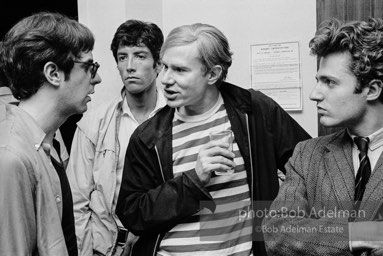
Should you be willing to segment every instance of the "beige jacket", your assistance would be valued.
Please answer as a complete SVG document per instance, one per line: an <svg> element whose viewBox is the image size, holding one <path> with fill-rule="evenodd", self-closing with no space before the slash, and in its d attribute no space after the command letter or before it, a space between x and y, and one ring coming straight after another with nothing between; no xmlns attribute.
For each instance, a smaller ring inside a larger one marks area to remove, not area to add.
<svg viewBox="0 0 383 256"><path fill-rule="evenodd" d="M70 158L67 169L68 178L71 186L73 198L77 241L79 250L79 255L83 256L88 255L92 255L96 250L99 254L106 255L111 255L114 249L117 237L117 225L112 213L112 205L116 187L116 182L117 178L116 173L120 149L119 142L119 129L122 113L122 104L125 99L124 95L109 104L99 106L87 112L77 125L78 126L73 139ZM157 101L157 106L154 113L165 104L162 94L161 99Z"/></svg>

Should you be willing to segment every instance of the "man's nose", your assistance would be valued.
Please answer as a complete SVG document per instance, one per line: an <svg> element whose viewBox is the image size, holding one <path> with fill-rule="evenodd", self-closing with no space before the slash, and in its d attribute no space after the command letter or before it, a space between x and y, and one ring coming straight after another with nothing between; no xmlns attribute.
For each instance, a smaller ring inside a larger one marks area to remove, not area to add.
<svg viewBox="0 0 383 256"><path fill-rule="evenodd" d="M163 70L162 79L161 78L161 83L166 86L166 85L170 85L174 83L174 79L172 77L171 72L167 69L168 70Z"/></svg>
<svg viewBox="0 0 383 256"><path fill-rule="evenodd" d="M101 77L97 72L95 76L92 80L91 83L94 85L98 84L102 82L102 78Z"/></svg>
<svg viewBox="0 0 383 256"><path fill-rule="evenodd" d="M315 101L319 101L323 100L323 94L321 90L321 83L318 81L312 90L309 96L310 100Z"/></svg>
<svg viewBox="0 0 383 256"><path fill-rule="evenodd" d="M134 58L128 58L127 61L127 71L134 71L135 69L135 65Z"/></svg>

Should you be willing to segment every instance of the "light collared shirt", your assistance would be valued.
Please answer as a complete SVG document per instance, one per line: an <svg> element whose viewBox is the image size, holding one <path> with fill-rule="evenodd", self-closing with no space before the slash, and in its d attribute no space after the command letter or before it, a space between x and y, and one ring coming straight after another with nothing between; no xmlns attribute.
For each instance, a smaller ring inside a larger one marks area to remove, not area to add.
<svg viewBox="0 0 383 256"><path fill-rule="evenodd" d="M122 223L119 220L115 213L115 209L117 202L122 180L122 175L126 152L130 138L134 131L139 125L138 121L134 117L128 104L126 99L125 92L122 93L123 98L122 111L122 115L120 124L118 137L119 137L120 150L118 158L116 173L117 177L116 184L116 190L113 201L113 215L117 222L118 226L123 227ZM157 98L156 105L152 112L149 114L148 118L150 118L156 114L162 107L166 105L166 101L162 93L157 90Z"/></svg>
<svg viewBox="0 0 383 256"><path fill-rule="evenodd" d="M72 148L67 170L68 178L71 186L73 198L77 241L80 255L91 255L95 251L108 256L112 254L117 237L119 221L115 213L115 209L121 183L126 150L131 135L138 125L127 105L125 95L125 90L122 90L121 96L107 104L103 104L88 110L77 124L77 128L72 143ZM156 107L151 116L165 105L165 98L158 89Z"/></svg>
<svg viewBox="0 0 383 256"><path fill-rule="evenodd" d="M383 127L370 135L366 137L368 137L370 141L368 145L368 150L367 155L370 161L371 169L372 173L379 158L383 151ZM353 143L352 151L352 155L354 170L355 176L356 176L360 163L359 157L359 153L360 153L355 143ZM349 133L350 137L354 140L356 136Z"/></svg>
<svg viewBox="0 0 383 256"><path fill-rule="evenodd" d="M30 255L36 253L40 255L68 255L61 226L62 206L62 198L60 180L50 160L49 153L50 145L45 142L47 136L31 116L17 106L6 104L0 106L0 225L0 255Z"/></svg>
<svg viewBox="0 0 383 256"><path fill-rule="evenodd" d="M0 87L0 105L3 104L7 104L11 103L16 105L17 103L18 105L18 100L13 97L12 92L9 87ZM60 144L60 156L63 162L65 167L69 158L69 155L65 146L60 130L58 130L55 134L55 138L57 139ZM52 150L51 152L52 158L53 156L56 160L60 160L55 150Z"/></svg>

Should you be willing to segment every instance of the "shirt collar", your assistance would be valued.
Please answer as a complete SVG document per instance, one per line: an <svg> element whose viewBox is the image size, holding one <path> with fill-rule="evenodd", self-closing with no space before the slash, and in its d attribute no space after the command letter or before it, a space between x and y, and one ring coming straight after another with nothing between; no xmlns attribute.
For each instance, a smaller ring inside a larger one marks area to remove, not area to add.
<svg viewBox="0 0 383 256"><path fill-rule="evenodd" d="M18 100L14 98L10 89L11 88L5 87L0 87L0 104L3 103L15 104Z"/></svg>
<svg viewBox="0 0 383 256"><path fill-rule="evenodd" d="M370 135L366 137L368 137L370 141L369 144L369 148L370 150L374 150L378 148L383 145L383 127L382 127ZM357 136L350 134L350 133L348 129L347 130L347 131L349 135L352 139L352 140Z"/></svg>
<svg viewBox="0 0 383 256"><path fill-rule="evenodd" d="M9 87L3 87L5 86L1 87L0 88L0 95L12 95L12 93Z"/></svg>
<svg viewBox="0 0 383 256"><path fill-rule="evenodd" d="M156 113L163 107L166 105L166 101L164 96L162 92L159 91L159 89L156 90L157 97L156 104L154 110L150 113L149 118L153 116ZM133 115L129 106L126 99L126 93L124 89L124 87L121 92L122 100L122 113L129 116L133 118Z"/></svg>
<svg viewBox="0 0 383 256"><path fill-rule="evenodd" d="M370 149L373 150L383 145L383 126L382 128L378 130L369 136L370 142Z"/></svg>
<svg viewBox="0 0 383 256"><path fill-rule="evenodd" d="M122 113L123 115L127 115L131 117L133 116L130 109L129 104L128 106L127 101L125 95L124 96L122 99Z"/></svg>
<svg viewBox="0 0 383 256"><path fill-rule="evenodd" d="M43 143L46 136L46 134L40 127L35 120L35 119L22 109L17 106L12 105L11 108L15 114L16 113L17 113L16 118L21 120L22 126L24 123L26 128L27 127L30 138L31 137L34 144L34 148L35 148L37 152L42 146Z"/></svg>
<svg viewBox="0 0 383 256"><path fill-rule="evenodd" d="M156 113L162 108L166 105L166 101L165 96L164 96L162 91L159 91L157 88L157 98L156 105L153 112L150 115L150 117L154 115Z"/></svg>
<svg viewBox="0 0 383 256"><path fill-rule="evenodd" d="M221 93L219 93L218 98L215 104L212 108L205 112L201 114L190 116L179 112L179 108L176 108L175 113L175 117L180 120L184 122L192 123L195 122L200 122L208 119L216 113L224 103Z"/></svg>

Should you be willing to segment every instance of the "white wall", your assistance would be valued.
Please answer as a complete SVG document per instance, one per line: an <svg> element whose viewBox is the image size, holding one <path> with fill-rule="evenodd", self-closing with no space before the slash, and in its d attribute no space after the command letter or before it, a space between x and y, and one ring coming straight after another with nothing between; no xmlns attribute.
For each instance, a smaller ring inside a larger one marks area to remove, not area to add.
<svg viewBox="0 0 383 256"><path fill-rule="evenodd" d="M114 33L119 24L128 19L134 18L154 22L162 28L165 38L171 29L177 26L199 22L211 24L222 30L227 37L234 53L232 66L229 70L228 81L248 89L251 83L250 62L250 44L255 43L262 43L296 41L300 41L301 67L301 73L303 89L303 111L297 112L289 112L293 118L299 122L312 136L317 136L317 118L315 104L309 100L308 96L315 82L316 58L309 55L308 43L315 33L316 27L316 0L310 0L179 0L116 0L112 1L96 0L78 0L79 6L79 19L93 31L96 37L96 45L93 53L96 60L100 62L101 66L99 73L104 81L97 87L92 103L98 104L116 97L122 85L110 49L110 43Z"/></svg>
<svg viewBox="0 0 383 256"><path fill-rule="evenodd" d="M101 66L98 72L102 79L101 83L97 85L90 106L100 104L118 97L123 84L118 73L117 66L110 48L111 42L115 32L120 24L129 19L138 19L153 22L162 28L162 0L115 0L111 1L99 0L78 0L78 7L79 21L89 27L95 35L96 40L95 47L93 51L93 56L95 61L99 62Z"/></svg>

